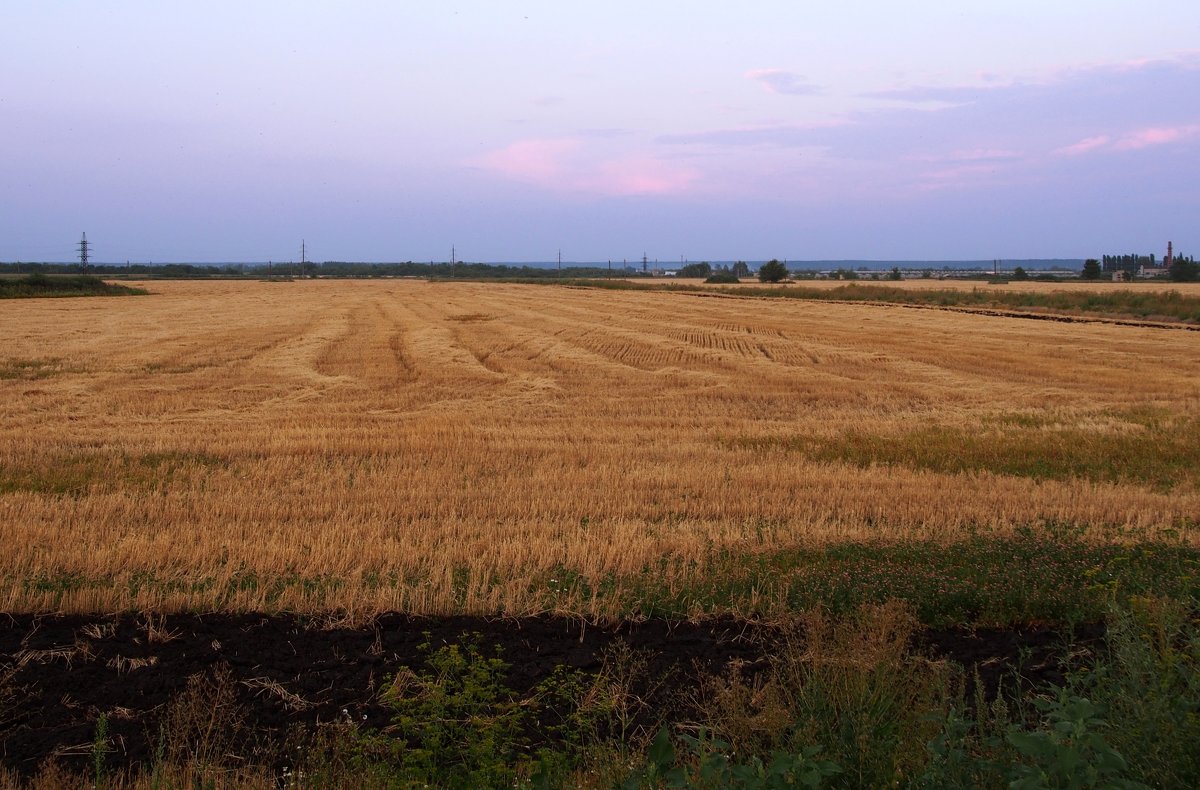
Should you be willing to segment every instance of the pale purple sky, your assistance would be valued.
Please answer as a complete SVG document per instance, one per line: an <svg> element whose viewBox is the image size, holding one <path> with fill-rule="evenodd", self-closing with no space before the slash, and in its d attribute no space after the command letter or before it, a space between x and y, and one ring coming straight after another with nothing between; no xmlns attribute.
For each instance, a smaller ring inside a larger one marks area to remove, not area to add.
<svg viewBox="0 0 1200 790"><path fill-rule="evenodd" d="M454 244L461 259L494 261L564 260L657 259L922 259L1080 257L1127 251L1163 253L1168 239L1185 252L1200 253L1200 4L1194 0L942 2L496 2L46 2L5 2L0 21L0 260L69 260L83 230L102 261L244 261L294 258L304 237L315 260L445 260Z"/></svg>

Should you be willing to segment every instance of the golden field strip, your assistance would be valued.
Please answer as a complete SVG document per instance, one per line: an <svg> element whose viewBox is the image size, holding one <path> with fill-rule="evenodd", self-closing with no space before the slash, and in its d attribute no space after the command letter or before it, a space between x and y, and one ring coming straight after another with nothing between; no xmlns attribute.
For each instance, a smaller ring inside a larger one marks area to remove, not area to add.
<svg viewBox="0 0 1200 790"><path fill-rule="evenodd" d="M293 283L153 281L150 297L21 301L0 304L0 609L8 611L212 608L497 613L525 613L564 603L538 585L557 568L592 577L661 573L663 585L703 571L715 551L755 553L848 540L960 539L971 530L1002 534L1045 524L1080 524L1096 542L1170 534L1200 546L1200 468L1139 474L1022 476L974 468L947 472L945 460L879 465L854 462L848 442L913 442L912 457L931 453L938 431L1013 455L1028 438L1047 448L1088 446L1096 458L1145 434L1194 437L1200 414L1200 339L1195 332L1037 321L881 306L483 283L318 280ZM237 585L244 579L334 578L333 586L284 585L267 598L266 584ZM579 598L568 609L606 615L604 600Z"/></svg>

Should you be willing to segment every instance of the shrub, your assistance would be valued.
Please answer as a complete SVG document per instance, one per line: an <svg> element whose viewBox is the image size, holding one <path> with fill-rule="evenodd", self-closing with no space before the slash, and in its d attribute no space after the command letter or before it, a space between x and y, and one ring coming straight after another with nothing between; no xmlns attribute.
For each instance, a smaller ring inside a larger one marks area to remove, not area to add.
<svg viewBox="0 0 1200 790"><path fill-rule="evenodd" d="M772 259L761 266L758 272L758 277L761 282L779 282L788 278L788 271L787 266L776 259Z"/></svg>
<svg viewBox="0 0 1200 790"><path fill-rule="evenodd" d="M502 680L509 667L498 655L486 656L475 640L464 643L447 645L429 653L425 672L401 669L383 695L383 699L394 711L388 734L397 739L394 755L404 780L441 786L499 787L513 785L518 767L528 763L521 734L528 710ZM429 652L431 645L425 642L421 649Z"/></svg>

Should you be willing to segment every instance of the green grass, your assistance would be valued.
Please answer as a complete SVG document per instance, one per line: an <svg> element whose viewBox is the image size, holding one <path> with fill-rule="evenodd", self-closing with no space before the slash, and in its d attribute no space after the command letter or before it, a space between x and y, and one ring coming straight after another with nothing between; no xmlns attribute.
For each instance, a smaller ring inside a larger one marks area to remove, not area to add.
<svg viewBox="0 0 1200 790"><path fill-rule="evenodd" d="M1114 416L1123 423L1118 430L1100 430L1050 423L1035 415L1012 415L995 418L977 429L938 425L924 425L897 435L851 431L835 436L736 437L729 443L738 446L795 453L816 461L846 463L864 468L895 465L950 474L982 472L1038 479L1083 479L1101 482L1131 482L1167 491L1182 484L1200 485L1200 466L1197 462L1197 449L1200 445L1200 420L1193 418L1166 418L1146 413Z"/></svg>
<svg viewBox="0 0 1200 790"><path fill-rule="evenodd" d="M101 278L89 275L54 275L34 274L18 279L0 279L0 298L76 297L89 296L115 296L144 295L148 293L145 289L105 282Z"/></svg>
<svg viewBox="0 0 1200 790"><path fill-rule="evenodd" d="M847 543L817 548L800 548L755 555L717 552L701 571L670 587L659 580L670 561L633 579L571 580L588 594L594 584L602 594L607 586L622 599L624 609L648 615L683 616L696 610L773 615L821 607L833 613L848 613L863 606L897 599L913 610L923 625L938 626L961 624L1067 623L1099 618L1111 604L1140 596L1200 597L1200 550L1161 542L1127 545L1097 545L1033 530L1010 538L978 536L954 544L914 541L897 544Z"/></svg>
<svg viewBox="0 0 1200 790"><path fill-rule="evenodd" d="M118 488L157 489L167 484L181 473L193 467L212 467L226 464L224 459L199 453L152 452L134 455L105 453L91 453L40 458L24 464L6 464L0 468L0 494L22 491L48 495L75 496L94 490L114 490Z"/></svg>
<svg viewBox="0 0 1200 790"><path fill-rule="evenodd" d="M64 371L60 360L52 358L26 359L8 358L10 359L0 359L0 380L37 380L47 378Z"/></svg>

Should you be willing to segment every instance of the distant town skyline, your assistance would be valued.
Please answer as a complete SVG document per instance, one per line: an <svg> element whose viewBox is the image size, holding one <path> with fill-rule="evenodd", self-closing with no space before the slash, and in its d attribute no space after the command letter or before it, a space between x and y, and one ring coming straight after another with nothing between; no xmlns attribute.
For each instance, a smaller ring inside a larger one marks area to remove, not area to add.
<svg viewBox="0 0 1200 790"><path fill-rule="evenodd" d="M1200 202L1194 182L1200 161L1200 52L1180 32L1200 29L1200 4L1188 2L1007 2L894 4L854 1L820 8L785 2L564 5L550 2L437 4L262 2L194 5L71 1L6 8L0 32L0 260L74 261L81 232L87 232L95 262L298 260L302 238L310 260L385 261L459 259L494 262L570 261L659 260L970 260L1095 257L1123 253L1196 252Z"/></svg>

